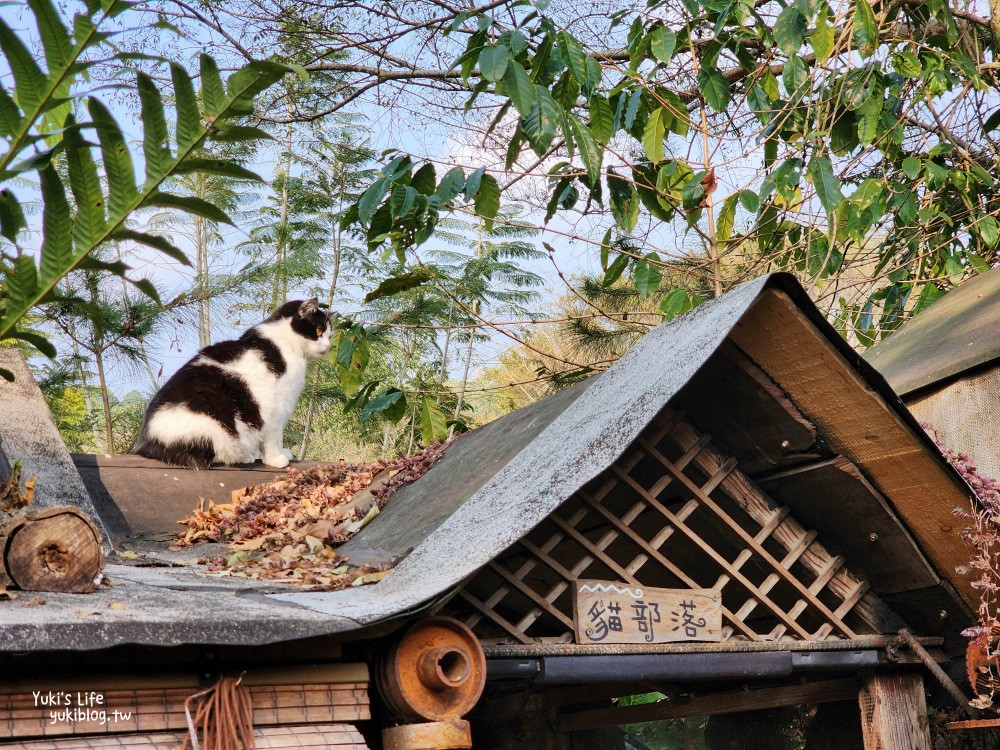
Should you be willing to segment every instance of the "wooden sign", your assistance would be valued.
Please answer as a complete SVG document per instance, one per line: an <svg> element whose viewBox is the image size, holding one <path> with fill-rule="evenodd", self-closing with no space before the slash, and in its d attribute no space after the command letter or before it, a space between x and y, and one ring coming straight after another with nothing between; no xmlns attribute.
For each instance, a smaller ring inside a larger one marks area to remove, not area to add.
<svg viewBox="0 0 1000 750"><path fill-rule="evenodd" d="M577 644L592 644L665 643L687 641L722 641L721 591L715 589L670 589L641 587L622 583L592 580L577 580L574 586L574 626Z"/></svg>

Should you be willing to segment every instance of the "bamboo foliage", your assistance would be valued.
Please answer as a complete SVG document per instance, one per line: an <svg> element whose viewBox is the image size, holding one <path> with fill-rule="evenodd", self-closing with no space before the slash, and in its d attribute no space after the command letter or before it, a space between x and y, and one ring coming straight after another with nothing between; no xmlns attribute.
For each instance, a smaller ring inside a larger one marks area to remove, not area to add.
<svg viewBox="0 0 1000 750"><path fill-rule="evenodd" d="M76 15L70 31L50 0L26 0L35 19L44 57L37 61L18 35L0 18L0 49L12 73L12 91L0 86L0 134L7 149L0 157L0 238L0 283L0 339L22 339L49 356L55 355L52 345L39 335L16 329L19 320L35 305L58 296L57 285L66 274L78 268L99 268L124 277L127 270L120 264L103 264L90 254L107 241L131 241L151 247L181 263L190 264L184 253L165 237L128 227L127 218L137 209L149 206L178 210L215 221L232 223L224 211L202 198L172 194L162 187L173 176L197 171L260 181L261 177L233 163L195 155L207 141L250 141L269 138L265 131L239 123L252 110L254 98L285 75L290 68L275 62L255 61L234 72L225 83L212 57L201 55L199 92L186 69L169 62L175 104L173 139L159 85L145 73L138 73L135 84L140 103L144 176L141 185L122 129L104 104L93 95L85 96L85 106L75 106L74 83L99 61L126 63L137 56L118 52L108 41L115 35L102 29L136 3L123 0L86 0L85 12ZM37 259L18 244L18 236L27 225L20 203L6 184L31 172L37 172L42 200L42 243ZM158 302L156 290L147 279L128 280ZM98 49L112 55L101 60Z"/></svg>

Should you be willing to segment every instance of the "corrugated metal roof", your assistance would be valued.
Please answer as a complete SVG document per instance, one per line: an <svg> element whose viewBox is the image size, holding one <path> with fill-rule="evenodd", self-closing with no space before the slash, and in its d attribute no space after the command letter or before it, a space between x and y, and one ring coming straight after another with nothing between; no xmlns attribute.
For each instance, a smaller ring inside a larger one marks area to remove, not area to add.
<svg viewBox="0 0 1000 750"><path fill-rule="evenodd" d="M767 288L777 288L786 294L932 452L933 445L876 372L862 361L825 321L792 276L779 273L752 281L649 332L634 348L605 373L463 436L423 478L396 493L381 515L341 549L354 560L405 558L379 584L326 593L280 591L248 581L245 585L195 574L191 569L109 567L109 577L119 588L100 592L98 608L109 597L124 604L126 609L81 615L78 610L99 599L47 595L47 605L29 609L0 601L0 650L91 649L123 643L166 645L180 642L258 644L315 635L345 633L421 610L447 593L527 533L589 481L607 469L712 356Z"/></svg>
<svg viewBox="0 0 1000 750"><path fill-rule="evenodd" d="M863 357L882 374L897 393L904 396L949 380L967 371L1000 359L1000 269L995 269L970 279L866 352Z"/></svg>

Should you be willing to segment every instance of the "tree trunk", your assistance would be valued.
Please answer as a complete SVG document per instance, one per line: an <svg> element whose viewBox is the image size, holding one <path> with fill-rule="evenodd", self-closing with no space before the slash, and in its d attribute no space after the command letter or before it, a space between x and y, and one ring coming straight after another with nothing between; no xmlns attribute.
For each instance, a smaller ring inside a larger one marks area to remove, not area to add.
<svg viewBox="0 0 1000 750"><path fill-rule="evenodd" d="M290 122L286 135L286 149L284 161L282 167L284 174L280 199L279 223L277 235L276 262L278 271L275 275L272 299L272 309L276 309L287 300L288 284L288 274L287 263L289 239L288 234L288 217L289 201L288 184L292 163L292 146L294 125Z"/></svg>
<svg viewBox="0 0 1000 750"><path fill-rule="evenodd" d="M466 391L468 378L471 366L475 332L475 328L469 328L469 337L460 389L459 396L453 418L457 420L460 416L461 410L464 404L464 399ZM473 313L478 313L478 303L473 303L472 308ZM449 437L454 431L454 425L449 431Z"/></svg>
<svg viewBox="0 0 1000 750"><path fill-rule="evenodd" d="M103 352L98 345L95 349L95 358L99 381L105 424L106 454L111 455L115 454L113 439L112 424L109 395L106 379L103 360Z"/></svg>
<svg viewBox="0 0 1000 750"><path fill-rule="evenodd" d="M312 427L317 393L321 374L321 368L317 362L314 372L307 409L302 442L297 459L301 461L305 459ZM328 307L332 308L340 273L341 251L339 224L334 213L331 213L331 238L334 254L333 272L327 299ZM339 206L342 208L342 199Z"/></svg>

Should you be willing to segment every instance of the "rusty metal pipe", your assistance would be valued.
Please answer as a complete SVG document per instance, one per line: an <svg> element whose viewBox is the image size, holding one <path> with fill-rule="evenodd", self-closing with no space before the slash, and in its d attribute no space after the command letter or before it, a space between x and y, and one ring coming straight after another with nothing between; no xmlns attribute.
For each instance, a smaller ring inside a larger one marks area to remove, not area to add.
<svg viewBox="0 0 1000 750"><path fill-rule="evenodd" d="M954 682L934 660L915 636L906 628L899 630L899 635L938 681L957 703L965 715L975 719L977 715L969 705L969 699Z"/></svg>
<svg viewBox="0 0 1000 750"><path fill-rule="evenodd" d="M427 651L420 656L417 668L419 679L425 686L433 690L439 690L458 687L468 680L472 671L472 667L470 657L466 649L450 646L446 646Z"/></svg>
<svg viewBox="0 0 1000 750"><path fill-rule="evenodd" d="M445 722L457 720L476 704L485 685L486 663L482 648L474 634L462 622L446 617L431 617L414 623L382 658L376 674L376 683L385 702L395 716L408 722L425 721Z"/></svg>

